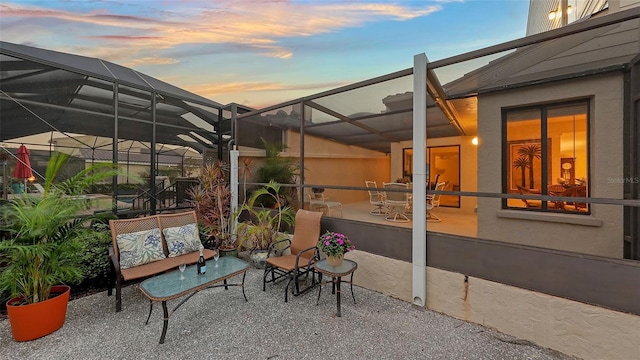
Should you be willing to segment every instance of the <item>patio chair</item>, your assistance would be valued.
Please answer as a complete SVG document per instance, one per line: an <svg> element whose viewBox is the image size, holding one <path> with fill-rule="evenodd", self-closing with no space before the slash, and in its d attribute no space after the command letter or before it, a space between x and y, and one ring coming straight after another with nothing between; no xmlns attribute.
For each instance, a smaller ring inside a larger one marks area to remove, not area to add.
<svg viewBox="0 0 640 360"><path fill-rule="evenodd" d="M432 210L440 206L440 200L441 194L428 194L427 197L427 205L426 203L427 216L426 220L429 222L441 222L441 219L437 215L433 214ZM435 191L442 191L447 183L445 181L440 183L436 184Z"/></svg>
<svg viewBox="0 0 640 360"><path fill-rule="evenodd" d="M44 188L41 184L37 183L36 183L31 184L35 187L38 193L43 194L45 193L45 189Z"/></svg>
<svg viewBox="0 0 640 360"><path fill-rule="evenodd" d="M376 206L376 208L369 212L373 215L378 215L378 216L387 214L388 210L385 204L385 200L384 193L377 190L377 183L374 181L365 181L366 187L369 188L368 192L369 196L369 200L370 204Z"/></svg>
<svg viewBox="0 0 640 360"><path fill-rule="evenodd" d="M309 205L310 203L309 209L313 211L316 209L320 209L324 215L330 215L332 210L338 210L340 213L340 217L344 216L343 215L342 210L342 203L335 201L331 201L321 193L315 193L311 194L307 194L309 198Z"/></svg>
<svg viewBox="0 0 640 360"><path fill-rule="evenodd" d="M384 220L395 222L409 222L410 220L405 211L410 207L409 198L409 193L405 192L387 191L388 190L408 190L408 184L400 183L383 183L385 201L385 205L389 209Z"/></svg>
<svg viewBox="0 0 640 360"><path fill-rule="evenodd" d="M301 209L296 212L294 233L292 239L286 239L275 242L270 245L268 249L268 256L265 263L265 269L263 277L263 291L266 291L266 283L275 283L283 279L289 279L285 289L285 302L288 302L288 297L289 287L293 281L292 295L297 296L309 290L319 283L320 279L316 283L314 265L319 259L319 251L317 247L318 240L320 236L320 221L323 214ZM307 279L310 272L312 276L311 284L304 288L300 289L300 282L302 278ZM290 249L290 255L275 256L277 250L281 255L286 249Z"/></svg>

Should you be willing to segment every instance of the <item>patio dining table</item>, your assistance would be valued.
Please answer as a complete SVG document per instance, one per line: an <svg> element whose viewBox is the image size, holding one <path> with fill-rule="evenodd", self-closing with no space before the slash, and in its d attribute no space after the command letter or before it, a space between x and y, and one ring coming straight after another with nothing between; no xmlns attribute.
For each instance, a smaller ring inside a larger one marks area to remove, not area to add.
<svg viewBox="0 0 640 360"><path fill-rule="evenodd" d="M550 196L567 197L586 197L586 185L572 185L554 184L548 186L548 193ZM581 203L569 201L558 201L554 203L554 208L559 209L565 209L566 206L573 206L575 210L579 210L582 208L586 208L586 203Z"/></svg>

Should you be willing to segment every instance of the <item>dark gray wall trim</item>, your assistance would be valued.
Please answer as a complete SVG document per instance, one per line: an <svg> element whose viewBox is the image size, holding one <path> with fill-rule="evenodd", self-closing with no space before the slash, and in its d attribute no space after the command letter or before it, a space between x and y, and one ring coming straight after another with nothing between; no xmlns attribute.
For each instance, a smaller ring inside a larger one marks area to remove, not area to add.
<svg viewBox="0 0 640 360"><path fill-rule="evenodd" d="M428 233L427 246L427 264L430 266L488 280L616 310L640 315L640 263L624 260L611 259L546 249L508 244L492 241L433 233Z"/></svg>
<svg viewBox="0 0 640 360"><path fill-rule="evenodd" d="M412 229L349 220L337 218L322 217L321 224L321 234L328 230L343 233L349 237L356 249L367 252L403 261L412 262Z"/></svg>
<svg viewBox="0 0 640 360"><path fill-rule="evenodd" d="M427 232L427 262L428 266L471 276L504 284L624 312L640 315L640 262L605 258L574 253L458 236ZM341 232L348 235L358 250L408 262L412 261L411 229L360 222L343 219L322 217L321 232L328 230Z"/></svg>

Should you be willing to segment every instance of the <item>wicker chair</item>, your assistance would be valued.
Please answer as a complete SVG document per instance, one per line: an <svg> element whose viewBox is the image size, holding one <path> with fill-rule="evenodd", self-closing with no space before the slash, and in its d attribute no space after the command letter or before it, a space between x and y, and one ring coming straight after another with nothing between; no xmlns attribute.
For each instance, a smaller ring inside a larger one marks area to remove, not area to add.
<svg viewBox="0 0 640 360"><path fill-rule="evenodd" d="M315 212L299 209L296 214L294 233L292 239L286 239L272 243L269 247L268 251L269 257L266 259L263 280L263 291L266 291L266 283L275 283L282 279L289 279L285 289L285 302L288 302L288 297L289 287L293 281L292 295L297 296L309 290L319 283L315 280L315 270L313 266L319 259L319 251L317 247L318 240L320 236L320 220L323 214L319 212ZM301 290L300 283L301 278L307 278L310 272L312 276L311 284ZM290 248L290 255L275 256L275 249L278 249L284 245L281 253Z"/></svg>
<svg viewBox="0 0 640 360"><path fill-rule="evenodd" d="M562 195L563 196L573 197L586 198L587 196L587 191L586 186L582 185L576 185L578 186L573 186L567 189ZM586 203L575 202L571 201L568 201L564 204L563 209L565 210L583 212L589 210Z"/></svg>
<svg viewBox="0 0 640 360"><path fill-rule="evenodd" d="M180 213L157 215L130 219L112 220L109 221L112 238L112 244L109 248L109 256L111 260L111 274L109 287L107 295L112 295L112 290L115 286L116 294L116 312L121 311L121 289L124 282L149 277L167 271L176 269L181 262L188 264L193 264L197 262L199 257L199 252L196 251L174 257L167 257L163 259L128 268L121 268L120 263L120 252L117 241L118 235L134 233L150 230L159 229L162 242L162 249L166 257L169 254L163 229L167 229L171 227L178 227L194 223L197 224L197 218L194 211ZM204 248L204 256L206 260L214 257L215 251Z"/></svg>
<svg viewBox="0 0 640 360"><path fill-rule="evenodd" d="M563 185L559 184L553 184L548 186L547 190L549 195L552 196L565 196L566 189ZM554 201L549 203L549 207L557 209L564 209L565 202L563 201Z"/></svg>
<svg viewBox="0 0 640 360"><path fill-rule="evenodd" d="M528 189L523 187L519 185L516 185L518 189L518 192L522 195L540 195L540 191L535 189ZM521 199L525 204L526 208L541 208L542 204L541 200Z"/></svg>

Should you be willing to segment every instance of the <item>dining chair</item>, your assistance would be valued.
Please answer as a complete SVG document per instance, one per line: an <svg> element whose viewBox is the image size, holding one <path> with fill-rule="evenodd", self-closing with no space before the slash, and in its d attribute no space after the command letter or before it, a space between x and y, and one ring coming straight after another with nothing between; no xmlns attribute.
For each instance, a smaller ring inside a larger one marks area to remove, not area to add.
<svg viewBox="0 0 640 360"><path fill-rule="evenodd" d="M553 196L563 196L564 193L565 195L566 189L563 185L559 184L552 184L547 187L548 195ZM563 201L552 201L554 202L549 202L549 207L551 208L560 209L564 209L565 202Z"/></svg>
<svg viewBox="0 0 640 360"><path fill-rule="evenodd" d="M427 213L426 220L429 222L441 222L442 220L436 215L431 211L440 206L440 200L441 194L427 194L427 202L426 207ZM447 183L445 181L440 183L436 184L435 191L442 191Z"/></svg>
<svg viewBox="0 0 640 360"><path fill-rule="evenodd" d="M368 188L369 200L370 204L377 207L371 211L370 210L370 214L379 216L387 214L388 210L385 204L385 196L383 192L377 190L377 185L376 181L365 181L366 187Z"/></svg>
<svg viewBox="0 0 640 360"><path fill-rule="evenodd" d="M389 191L390 190L408 190L409 186L408 184L400 183L387 183L383 183L385 201L384 199L385 206L388 208L388 212L386 213L385 220L395 222L408 222L412 220L407 216L406 211L410 207L409 198L409 192Z"/></svg>
<svg viewBox="0 0 640 360"><path fill-rule="evenodd" d="M520 195L540 195L540 191L536 189L528 189L519 185L516 185L517 188ZM541 208L542 204L542 201L540 200L524 199L520 199L526 204L524 205L528 208Z"/></svg>

